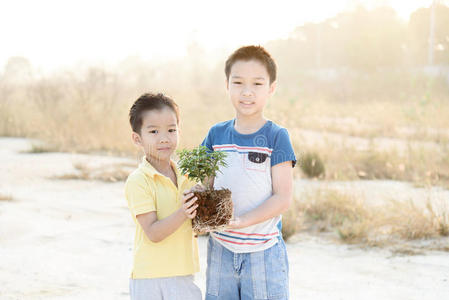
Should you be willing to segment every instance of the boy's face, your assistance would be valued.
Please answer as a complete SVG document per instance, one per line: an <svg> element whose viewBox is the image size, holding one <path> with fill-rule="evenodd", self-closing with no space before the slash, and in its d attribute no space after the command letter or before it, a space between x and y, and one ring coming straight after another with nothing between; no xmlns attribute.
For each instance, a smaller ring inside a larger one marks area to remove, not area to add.
<svg viewBox="0 0 449 300"><path fill-rule="evenodd" d="M178 143L178 128L176 114L168 107L161 110L150 110L143 113L142 120L142 125L140 134L133 132L132 137L135 144L142 147L148 160L151 162L155 160L162 161L169 161L172 153L175 151Z"/></svg>
<svg viewBox="0 0 449 300"><path fill-rule="evenodd" d="M270 78L265 66L257 60L251 60L247 61L239 60L232 65L227 83L227 88L232 103L237 113L237 117L242 116L262 116L265 105L270 96L272 95L275 89L275 82L270 84Z"/></svg>

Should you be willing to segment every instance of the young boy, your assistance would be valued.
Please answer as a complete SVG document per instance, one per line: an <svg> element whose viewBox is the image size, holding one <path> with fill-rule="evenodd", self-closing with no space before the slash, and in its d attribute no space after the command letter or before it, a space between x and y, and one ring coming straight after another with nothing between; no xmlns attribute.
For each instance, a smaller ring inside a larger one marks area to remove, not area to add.
<svg viewBox="0 0 449 300"><path fill-rule="evenodd" d="M130 282L130 294L132 300L155 299L201 299L201 291L193 282L193 274L199 270L197 242L192 232L191 219L195 217L197 205L192 193L188 191L194 184L180 174L175 164L170 158L178 143L178 135L179 115L177 106L173 100L161 94L144 94L132 105L129 115L133 142L142 149L145 154L140 165L127 179L125 189L127 202L136 226L134 246L134 259Z"/></svg>
<svg viewBox="0 0 449 300"><path fill-rule="evenodd" d="M211 150L228 152L226 168L221 168L219 173L212 182L215 188L229 188L232 192L235 218L227 229L221 232L212 232L208 242L206 300L224 299L288 299L288 260L285 246L281 233L281 214L287 210L292 198L292 169L295 165L296 160L287 130L264 118L263 110L268 100L275 90L276 82L276 65L269 53L261 46L246 46L238 49L227 59L225 69L227 90L236 114L235 119L213 125L202 144Z"/></svg>

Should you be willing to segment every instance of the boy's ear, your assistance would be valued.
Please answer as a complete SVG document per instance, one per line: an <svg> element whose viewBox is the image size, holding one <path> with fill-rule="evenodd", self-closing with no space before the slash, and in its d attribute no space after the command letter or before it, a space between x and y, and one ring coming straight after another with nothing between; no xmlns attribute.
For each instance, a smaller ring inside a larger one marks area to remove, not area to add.
<svg viewBox="0 0 449 300"><path fill-rule="evenodd" d="M276 89L277 85L277 81L275 81L270 84L269 93L271 97L274 93Z"/></svg>
<svg viewBox="0 0 449 300"><path fill-rule="evenodd" d="M140 135L135 132L132 132L132 137L133 143L137 146L142 146L142 143Z"/></svg>
<svg viewBox="0 0 449 300"><path fill-rule="evenodd" d="M226 77L225 82L226 89L228 92L229 88L229 81Z"/></svg>

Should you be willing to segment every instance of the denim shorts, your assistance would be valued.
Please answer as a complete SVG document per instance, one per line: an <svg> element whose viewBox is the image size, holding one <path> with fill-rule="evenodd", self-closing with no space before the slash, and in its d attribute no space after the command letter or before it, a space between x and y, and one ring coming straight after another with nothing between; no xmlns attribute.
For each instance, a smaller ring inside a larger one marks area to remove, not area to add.
<svg viewBox="0 0 449 300"><path fill-rule="evenodd" d="M209 237L208 243L206 283L206 300L229 300L240 299L244 300L257 299L289 299L288 276L288 259L285 244L281 236L276 244L266 250L250 253L234 253L223 246L211 237Z"/></svg>

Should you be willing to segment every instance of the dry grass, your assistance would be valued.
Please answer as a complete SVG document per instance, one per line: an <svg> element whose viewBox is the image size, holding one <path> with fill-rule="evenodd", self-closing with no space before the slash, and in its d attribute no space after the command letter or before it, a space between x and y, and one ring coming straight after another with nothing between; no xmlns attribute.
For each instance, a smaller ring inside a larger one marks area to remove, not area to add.
<svg viewBox="0 0 449 300"><path fill-rule="evenodd" d="M184 65L180 64L167 64L147 73L145 69L119 70L115 72L97 68L90 68L79 73L67 72L52 75L47 78L39 78L23 84L7 84L7 80L3 81L0 73L0 136L22 136L34 138L56 146L58 151L92 152L97 151L134 155L136 150L131 141L131 131L128 119L129 107L144 91L163 92L174 98L181 110L181 147L191 147L200 143L210 126L218 120L232 117L232 109L225 97L222 76L220 76L220 87L213 84L211 74L197 80L194 87L190 81L190 76L182 76ZM203 87L198 86L198 82L208 85Z"/></svg>
<svg viewBox="0 0 449 300"><path fill-rule="evenodd" d="M8 194L0 193L0 201L12 201L13 199L12 195Z"/></svg>
<svg viewBox="0 0 449 300"><path fill-rule="evenodd" d="M302 99L289 103L283 102L270 112L274 119L283 120L291 135L299 155L303 155L308 152L316 153L323 159L326 170L326 180L388 179L409 181L429 185L449 186L449 118L444 116L449 114L447 96L438 95L435 99L424 101L419 100L377 99L370 101L359 100L335 101L331 99Z"/></svg>
<svg viewBox="0 0 449 300"><path fill-rule="evenodd" d="M136 165L126 163L114 164L103 166L92 167L85 164L79 163L75 163L74 167L78 172L58 176L54 177L57 179L66 180L97 180L106 182L110 182L125 181L130 173L136 168Z"/></svg>
<svg viewBox="0 0 449 300"><path fill-rule="evenodd" d="M423 255L424 253L424 251L415 249L410 247L402 247L398 248L395 248L391 251L394 256L406 256Z"/></svg>
<svg viewBox="0 0 449 300"><path fill-rule="evenodd" d="M428 199L425 207L417 207L414 203L410 202L403 203L396 201L392 201L386 210L390 211L388 215L384 216L383 225L390 225L389 234L391 236L409 240L433 238L443 236L448 236L449 217L447 207L436 210Z"/></svg>
<svg viewBox="0 0 449 300"><path fill-rule="evenodd" d="M342 240L347 242L360 241L367 237L367 221L371 219L370 211L365 208L361 200L349 195L343 194L334 190L317 190L315 193L307 196L306 201L301 203L300 208L304 213L306 228L313 231L318 232L328 231L332 229L336 231Z"/></svg>
<svg viewBox="0 0 449 300"><path fill-rule="evenodd" d="M34 154L39 153L43 153L56 152L58 147L43 143L32 142L30 150L24 151L24 153L32 153Z"/></svg>
<svg viewBox="0 0 449 300"><path fill-rule="evenodd" d="M283 223L284 231L289 232L289 236L300 231L307 231L318 234L331 232L333 237L339 239L344 243L383 247L400 245L405 241L446 238L449 234L449 211L447 205L433 203L429 198L423 207L418 206L410 202L391 201L388 205L377 207L367 207L362 199L331 189L321 189L312 193L306 194L303 199L297 200L294 209L298 210L284 216ZM429 245L429 249L433 246Z"/></svg>
<svg viewBox="0 0 449 300"><path fill-rule="evenodd" d="M293 202L290 207L289 210L282 215L282 234L283 238L287 241L287 240L301 229L303 225L303 211L300 210L298 206L300 204L296 201L293 201Z"/></svg>
<svg viewBox="0 0 449 300"><path fill-rule="evenodd" d="M449 152L445 149L409 148L402 153L394 149L390 150L379 150L372 148L365 150L360 150L354 147L332 147L332 145L326 145L321 147L303 147L301 152L298 151L299 155L309 152L317 153L322 159L326 169L326 173L323 179L332 180L395 180L412 182L418 186L441 186L447 188L449 187ZM303 177L308 175L304 174Z"/></svg>

